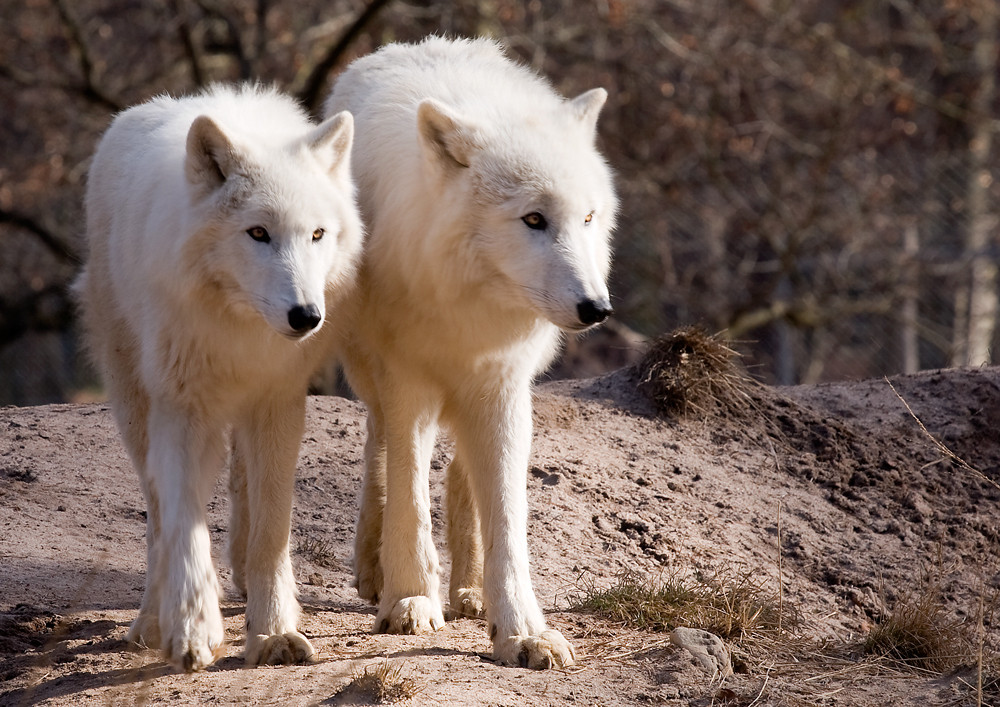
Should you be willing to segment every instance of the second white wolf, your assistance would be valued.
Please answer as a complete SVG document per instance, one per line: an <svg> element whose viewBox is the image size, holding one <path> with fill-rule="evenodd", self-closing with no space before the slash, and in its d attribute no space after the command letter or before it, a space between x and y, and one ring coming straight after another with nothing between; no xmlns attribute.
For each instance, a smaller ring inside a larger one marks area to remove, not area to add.
<svg viewBox="0 0 1000 707"><path fill-rule="evenodd" d="M101 141L90 169L87 193L88 259L77 288L90 349L103 375L115 417L147 501L147 581L141 607L128 635L131 641L159 648L178 669L201 670L222 654L224 635L218 584L210 553L205 506L227 455L227 431L232 430L230 551L235 584L247 594L245 657L249 664L294 662L310 659L314 649L297 628L298 606L288 549L295 463L303 429L306 394L311 371L327 357L330 325L323 326L353 278L363 236L348 166L354 123L348 113L314 126L292 99L268 89L221 87L184 99L161 97L119 114Z"/></svg>
<svg viewBox="0 0 1000 707"><path fill-rule="evenodd" d="M337 82L325 112L352 111L357 127L353 164L369 238L345 326L340 329L341 355L349 381L369 409L365 476L355 550L355 572L359 594L379 604L375 630L408 634L436 629L443 624L438 559L432 540L428 478L430 458L440 422L453 431L457 450L447 473L448 538L453 560L450 595L452 612L476 615L486 611L495 657L504 663L542 668L573 663L573 648L558 631L548 629L530 582L528 553L526 480L531 442L531 382L556 354L563 331L580 332L606 319L611 309L606 283L617 204L609 168L595 148L596 121L607 94L598 88L567 101L530 70L506 58L494 41L430 39L416 45L390 45L353 63Z"/></svg>

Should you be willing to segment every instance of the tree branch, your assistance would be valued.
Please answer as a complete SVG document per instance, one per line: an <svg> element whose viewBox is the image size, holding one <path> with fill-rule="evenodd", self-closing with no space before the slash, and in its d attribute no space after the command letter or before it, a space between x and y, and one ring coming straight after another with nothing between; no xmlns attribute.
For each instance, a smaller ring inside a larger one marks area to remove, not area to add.
<svg viewBox="0 0 1000 707"><path fill-rule="evenodd" d="M298 98L310 112L315 112L321 93L325 86L329 74L338 63L350 45L363 30L391 0L372 0L367 7L314 67L307 78L304 87L300 92Z"/></svg>
<svg viewBox="0 0 1000 707"><path fill-rule="evenodd" d="M195 0L196 4L200 7L207 17L213 17L223 21L226 27L228 41L211 48L218 52L224 52L230 54L237 62L241 79L245 80L253 77L253 68L245 50L242 34L240 30L240 24L235 20L217 3L213 0Z"/></svg>
<svg viewBox="0 0 1000 707"><path fill-rule="evenodd" d="M191 26L189 20L185 0L170 0L170 5L177 18L177 35L187 57L190 68L192 80L196 86L202 87L205 83L205 72L202 65L201 55L195 43Z"/></svg>
<svg viewBox="0 0 1000 707"><path fill-rule="evenodd" d="M80 89L85 97L116 112L123 109L122 103L105 92L98 84L95 77L95 71L90 48L84 36L83 30L70 12L66 0L55 0L55 5L59 15L68 33L70 42L76 50L83 79L83 85Z"/></svg>
<svg viewBox="0 0 1000 707"><path fill-rule="evenodd" d="M32 218L0 208L0 223L5 223L34 234L48 250L61 260L74 265L82 265L82 259L78 253L54 234Z"/></svg>

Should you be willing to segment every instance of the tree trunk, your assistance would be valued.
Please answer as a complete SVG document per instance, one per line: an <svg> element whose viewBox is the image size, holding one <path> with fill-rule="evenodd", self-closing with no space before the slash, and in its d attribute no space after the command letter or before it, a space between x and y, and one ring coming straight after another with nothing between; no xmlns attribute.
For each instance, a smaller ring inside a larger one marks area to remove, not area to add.
<svg viewBox="0 0 1000 707"><path fill-rule="evenodd" d="M996 91L998 9L994 0L981 0L978 4L980 34L974 50L974 60L980 79L979 89L972 101L972 138L970 144L970 178L968 192L969 231L967 236L966 251L970 261L966 344L962 364L974 366L989 365L991 357L990 349L997 321L998 307L998 268L990 246L996 242L997 217L991 208L989 193L993 180L990 168L995 122L992 112Z"/></svg>
<svg viewBox="0 0 1000 707"><path fill-rule="evenodd" d="M918 225L914 222L906 225L904 230L903 251L903 265L902 300L900 317L901 337L901 353L903 373L910 374L915 373L920 369L918 324L919 310L919 280L918 259L920 244Z"/></svg>

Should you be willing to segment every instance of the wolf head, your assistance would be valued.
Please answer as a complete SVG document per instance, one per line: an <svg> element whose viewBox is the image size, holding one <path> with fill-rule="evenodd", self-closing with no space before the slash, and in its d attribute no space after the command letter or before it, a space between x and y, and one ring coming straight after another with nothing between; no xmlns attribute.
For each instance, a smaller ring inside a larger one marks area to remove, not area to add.
<svg viewBox="0 0 1000 707"><path fill-rule="evenodd" d="M344 111L280 148L264 149L259 145L238 144L212 118L203 115L194 120L187 135L185 170L194 204L203 209L205 225L198 234L189 257L190 267L200 269L203 278L225 291L227 304L236 312L259 314L275 332L294 339L305 338L320 328L326 314L325 291L351 274L360 248L362 231L355 205L349 166L353 131L353 116Z"/></svg>
<svg viewBox="0 0 1000 707"><path fill-rule="evenodd" d="M614 226L617 204L609 169L595 148L596 120L608 94L599 87L537 114L525 109L508 120L479 124L435 99L424 99L417 108L417 125L425 158L438 178L455 184L473 206L468 223L462 225L472 236L475 255L507 285L502 296L523 298L539 315L567 331L582 331L605 320L612 312L606 281L611 264L610 233Z"/></svg>

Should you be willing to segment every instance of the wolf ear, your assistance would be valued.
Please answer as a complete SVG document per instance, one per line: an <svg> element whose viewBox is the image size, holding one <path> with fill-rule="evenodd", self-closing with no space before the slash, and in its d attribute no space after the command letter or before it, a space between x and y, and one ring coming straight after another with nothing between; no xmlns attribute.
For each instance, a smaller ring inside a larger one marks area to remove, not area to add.
<svg viewBox="0 0 1000 707"><path fill-rule="evenodd" d="M195 119L190 128L187 136L185 169L187 178L192 185L201 187L208 192L218 188L239 168L240 158L236 149L220 127L209 116L203 115Z"/></svg>
<svg viewBox="0 0 1000 707"><path fill-rule="evenodd" d="M417 112L417 127L422 144L435 158L447 165L459 167L468 167L474 153L480 148L473 135L474 127L466 124L447 107L438 101L429 98L424 100L419 104Z"/></svg>
<svg viewBox="0 0 1000 707"><path fill-rule="evenodd" d="M347 111L342 111L326 120L313 130L306 139L306 145L312 150L331 173L340 176L346 176L349 172L351 150L354 134L354 123L352 114Z"/></svg>
<svg viewBox="0 0 1000 707"><path fill-rule="evenodd" d="M598 116L607 99L607 91L603 88L595 88L581 94L569 102L570 107L576 117L583 123L588 125L596 134L596 125Z"/></svg>

